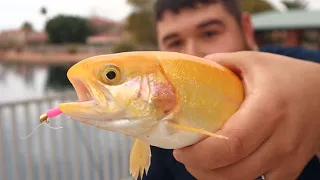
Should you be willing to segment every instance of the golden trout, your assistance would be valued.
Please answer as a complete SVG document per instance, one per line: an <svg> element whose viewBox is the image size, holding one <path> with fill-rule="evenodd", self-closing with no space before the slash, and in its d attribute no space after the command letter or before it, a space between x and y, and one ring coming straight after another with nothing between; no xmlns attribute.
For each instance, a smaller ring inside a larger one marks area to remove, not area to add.
<svg viewBox="0 0 320 180"><path fill-rule="evenodd" d="M77 121L106 130L117 132L133 137L135 141L130 154L130 172L136 180L140 174L142 178L144 171L147 175L151 156L150 145L168 149L182 148L196 143L208 136L214 136L218 138L227 138L222 136L215 134L224 124L238 109L244 99L244 93L241 81L235 74L226 68L214 62L194 56L172 52L150 51L138 51L96 56L82 60L69 69L67 75L78 96L80 101L60 104L59 108L61 112L70 116Z"/></svg>

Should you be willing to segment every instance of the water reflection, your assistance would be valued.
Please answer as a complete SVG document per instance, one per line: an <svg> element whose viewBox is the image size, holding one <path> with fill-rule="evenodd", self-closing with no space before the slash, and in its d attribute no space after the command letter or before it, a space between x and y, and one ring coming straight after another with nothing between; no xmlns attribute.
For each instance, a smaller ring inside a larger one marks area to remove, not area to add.
<svg viewBox="0 0 320 180"><path fill-rule="evenodd" d="M46 83L46 89L51 90L57 91L61 91L72 88L71 84L67 78L66 74L70 66L50 66L50 67L48 70L48 77Z"/></svg>
<svg viewBox="0 0 320 180"><path fill-rule="evenodd" d="M49 67L45 66L10 64L0 64L0 91L1 95L0 102L14 101L18 100L34 98L42 97L56 92L65 90L71 87L70 83L66 77L66 73L69 67L70 66L51 66Z"/></svg>

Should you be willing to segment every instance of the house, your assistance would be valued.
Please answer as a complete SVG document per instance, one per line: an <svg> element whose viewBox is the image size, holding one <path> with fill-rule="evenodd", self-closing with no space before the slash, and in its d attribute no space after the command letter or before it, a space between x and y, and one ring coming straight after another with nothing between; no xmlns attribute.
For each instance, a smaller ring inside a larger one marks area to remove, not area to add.
<svg viewBox="0 0 320 180"><path fill-rule="evenodd" d="M46 33L42 32L30 31L25 31L18 29L16 30L9 30L1 31L0 34L0 46L2 47L6 46L7 47L19 47L24 46L30 44L39 44L46 43L47 41L47 37Z"/></svg>
<svg viewBox="0 0 320 180"><path fill-rule="evenodd" d="M123 36L121 34L111 33L101 33L99 34L93 35L88 37L87 40L87 44L92 45L110 45L116 43L121 40L122 40Z"/></svg>
<svg viewBox="0 0 320 180"><path fill-rule="evenodd" d="M123 30L123 24L119 22L114 21L109 19L97 16L95 16L88 18L88 20L89 24L93 27L96 32L96 33L100 34L101 33L121 33Z"/></svg>

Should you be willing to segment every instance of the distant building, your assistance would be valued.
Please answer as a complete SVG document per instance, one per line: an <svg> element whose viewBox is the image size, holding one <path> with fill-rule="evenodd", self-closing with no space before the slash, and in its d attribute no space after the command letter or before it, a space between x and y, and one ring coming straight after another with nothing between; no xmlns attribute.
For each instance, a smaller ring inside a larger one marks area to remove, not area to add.
<svg viewBox="0 0 320 180"><path fill-rule="evenodd" d="M31 31L15 30L7 30L5 31L1 31L0 34L0 46L3 47L5 46L10 47L19 47L24 46L30 44L42 44L47 42L47 37L46 33L40 32Z"/></svg>
<svg viewBox="0 0 320 180"><path fill-rule="evenodd" d="M87 44L92 45L111 45L123 39L124 37L124 31L123 24L119 22L111 20L106 18L95 16L88 18L88 21L93 28L94 28L96 34L92 35L87 38Z"/></svg>
<svg viewBox="0 0 320 180"><path fill-rule="evenodd" d="M320 15L320 11L297 9L298 10L290 10L286 12L270 11L259 13L253 15L253 24L255 31L256 39L259 46L266 44L280 44L284 46L301 46L306 47L312 49L316 49L320 50L320 23L319 19Z"/></svg>
<svg viewBox="0 0 320 180"><path fill-rule="evenodd" d="M6 30L8 31L4 31L0 32L0 48L6 48L17 47L25 45L26 38L26 34L22 31L18 30Z"/></svg>
<svg viewBox="0 0 320 180"><path fill-rule="evenodd" d="M48 38L46 33L44 32L36 32L32 31L32 32L27 33L26 38L26 43L31 44L43 44L47 42Z"/></svg>
<svg viewBox="0 0 320 180"><path fill-rule="evenodd" d="M119 22L114 21L106 18L95 16L88 18L88 21L92 27L93 27L97 34L104 33L121 33L123 30L123 24Z"/></svg>
<svg viewBox="0 0 320 180"><path fill-rule="evenodd" d="M87 44L92 45L110 45L118 42L123 39L123 35L119 34L103 33L101 33L99 34L87 37Z"/></svg>

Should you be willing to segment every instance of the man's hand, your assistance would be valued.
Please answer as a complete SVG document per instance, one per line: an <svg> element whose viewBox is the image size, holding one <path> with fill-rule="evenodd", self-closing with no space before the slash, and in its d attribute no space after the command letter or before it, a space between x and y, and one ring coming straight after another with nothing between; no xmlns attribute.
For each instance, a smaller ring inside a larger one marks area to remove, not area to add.
<svg viewBox="0 0 320 180"><path fill-rule="evenodd" d="M288 57L266 53L256 52L234 52L236 53L216 54L205 57L216 62L232 70L242 79L245 89L245 100L241 107L228 121L218 133L229 138L228 140L210 137L194 145L174 151L174 155L177 160L184 164L189 172L199 180L241 179L248 180L252 180L264 174L267 180L285 180L295 179L299 176L305 166L312 157L316 154L319 149L320 141L320 64L294 59Z"/></svg>

